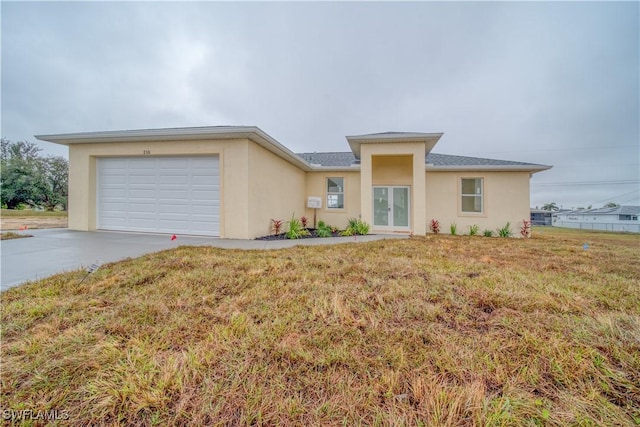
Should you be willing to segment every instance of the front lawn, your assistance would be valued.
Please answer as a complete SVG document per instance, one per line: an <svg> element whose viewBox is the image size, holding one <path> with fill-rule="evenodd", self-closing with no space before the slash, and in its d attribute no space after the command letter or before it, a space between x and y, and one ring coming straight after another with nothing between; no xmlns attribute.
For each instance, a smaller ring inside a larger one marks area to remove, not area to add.
<svg viewBox="0 0 640 427"><path fill-rule="evenodd" d="M187 246L103 266L81 283L84 271L59 275L2 292L2 409L69 411L65 425L214 425L218 424L351 425L637 425L640 421L640 236L581 232L577 230L535 229L532 239L509 239L443 235L332 246L297 247L274 251L246 251Z"/></svg>

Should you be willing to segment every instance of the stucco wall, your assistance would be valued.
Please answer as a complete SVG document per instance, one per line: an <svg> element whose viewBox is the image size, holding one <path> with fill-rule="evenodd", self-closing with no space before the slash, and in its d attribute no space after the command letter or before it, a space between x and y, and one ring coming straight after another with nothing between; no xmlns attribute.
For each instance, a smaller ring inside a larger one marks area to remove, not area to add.
<svg viewBox="0 0 640 427"><path fill-rule="evenodd" d="M304 215L306 203L305 186L305 172L295 166L256 144L250 142L248 159L249 171L249 188L243 193L248 199L248 237L253 238L270 234L270 219L289 220L293 214L298 218Z"/></svg>
<svg viewBox="0 0 640 427"><path fill-rule="evenodd" d="M69 145L69 228L75 230L96 230L96 159L100 157L200 155L212 155L216 154L220 156L221 191L221 237L232 238L248 238L248 217L249 207L247 195L248 189L248 153L250 141L244 139L222 141L211 140L203 141L154 141L140 142L75 144Z"/></svg>
<svg viewBox="0 0 640 427"><path fill-rule="evenodd" d="M358 218L361 212L360 207L360 172L337 172L307 172L306 177L306 193L304 199L305 207L307 196L314 196L322 198L322 208L317 210L317 221L322 220L330 225L342 228L346 227L348 219L352 217ZM327 209L327 196L326 179L330 177L344 177L344 209ZM310 225L313 218L313 209L305 209L305 216L310 219Z"/></svg>
<svg viewBox="0 0 640 427"><path fill-rule="evenodd" d="M426 214L425 221L427 225L433 219L437 219L441 226L441 232L449 233L450 224L456 222L458 234L468 234L470 226L476 224L480 227L480 232L486 229L495 230L510 222L514 236L519 236L519 232L523 219L530 219L529 178L529 172L437 172L427 171L426 176ZM460 179L464 177L473 178L483 178L484 196L484 213L461 213Z"/></svg>
<svg viewBox="0 0 640 427"><path fill-rule="evenodd" d="M411 186L413 179L413 159L411 155L374 155L372 158L372 185L404 185Z"/></svg>

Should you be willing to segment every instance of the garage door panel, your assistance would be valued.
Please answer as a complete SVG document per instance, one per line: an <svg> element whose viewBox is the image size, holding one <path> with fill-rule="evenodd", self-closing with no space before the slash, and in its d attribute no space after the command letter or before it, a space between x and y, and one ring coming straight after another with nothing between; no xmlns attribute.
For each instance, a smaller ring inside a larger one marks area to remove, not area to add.
<svg viewBox="0 0 640 427"><path fill-rule="evenodd" d="M156 169L158 160L158 158L149 157L139 158L134 157L130 158L123 159L128 164L124 167L134 172L137 169Z"/></svg>
<svg viewBox="0 0 640 427"><path fill-rule="evenodd" d="M155 213L157 206L155 203L130 203L129 205L129 209L133 212L138 213Z"/></svg>
<svg viewBox="0 0 640 427"><path fill-rule="evenodd" d="M220 210L219 171L219 160L217 156L208 157L110 158L98 159L98 228L112 230L157 232L195 234L215 236L219 235Z"/></svg>
<svg viewBox="0 0 640 427"><path fill-rule="evenodd" d="M105 211L110 212L124 212L126 209L126 203L119 201L105 201L103 205L105 207Z"/></svg>
<svg viewBox="0 0 640 427"><path fill-rule="evenodd" d="M203 185L208 186L213 184L214 185L219 185L219 177L214 177L206 175L193 175L191 178L191 182L189 182L193 185Z"/></svg>
<svg viewBox="0 0 640 427"><path fill-rule="evenodd" d="M191 159L191 167L194 168L198 168L209 169L210 167L210 158L204 157L196 157ZM216 163L218 160L217 156L215 157Z"/></svg>
<svg viewBox="0 0 640 427"><path fill-rule="evenodd" d="M172 185L170 184L179 185L189 185L189 176L174 174L176 175L163 175L158 177L158 183L162 185Z"/></svg>
<svg viewBox="0 0 640 427"><path fill-rule="evenodd" d="M110 184L113 185L126 185L127 181L126 177L121 175L122 171L121 170L116 173L114 173L110 175L107 175L111 178L110 180Z"/></svg>
<svg viewBox="0 0 640 427"><path fill-rule="evenodd" d="M129 192L129 198L133 198L142 199L147 198L151 199L155 199L156 193L156 191L152 189L151 190L147 189L131 189Z"/></svg>
<svg viewBox="0 0 640 427"><path fill-rule="evenodd" d="M192 214L197 215L205 215L209 216L212 215L216 215L217 210L218 212L217 206L211 205L194 205L191 210Z"/></svg>
<svg viewBox="0 0 640 427"><path fill-rule="evenodd" d="M190 167L190 162L192 162L194 158L184 157L173 157L169 158L158 158L158 163L162 169L180 169L184 170ZM210 161L208 164L210 165Z"/></svg>
<svg viewBox="0 0 640 427"><path fill-rule="evenodd" d="M101 196L103 199L107 199L118 200L125 198L127 193L125 189L119 188L106 188L101 190Z"/></svg>
<svg viewBox="0 0 640 427"><path fill-rule="evenodd" d="M167 203L173 201L180 203L186 203L190 200L190 196L188 191L163 190L158 190L158 200L163 203Z"/></svg>
<svg viewBox="0 0 640 427"><path fill-rule="evenodd" d="M155 175L151 176L139 175L133 175L129 177L129 183L132 184L147 184L154 185L157 183L158 179Z"/></svg>
<svg viewBox="0 0 640 427"><path fill-rule="evenodd" d="M177 203L159 203L158 206L160 212L164 212L172 214L188 214L194 211L188 206L183 204Z"/></svg>
<svg viewBox="0 0 640 427"><path fill-rule="evenodd" d="M191 220L195 223L203 223L201 224L207 223L218 222L219 220L218 216L200 215L193 215Z"/></svg>
<svg viewBox="0 0 640 427"><path fill-rule="evenodd" d="M104 163L102 167L103 170L109 172L107 171L114 170L121 170L126 169L127 165L127 161L123 159L118 159L114 158L112 159L108 159L109 161L108 163Z"/></svg>

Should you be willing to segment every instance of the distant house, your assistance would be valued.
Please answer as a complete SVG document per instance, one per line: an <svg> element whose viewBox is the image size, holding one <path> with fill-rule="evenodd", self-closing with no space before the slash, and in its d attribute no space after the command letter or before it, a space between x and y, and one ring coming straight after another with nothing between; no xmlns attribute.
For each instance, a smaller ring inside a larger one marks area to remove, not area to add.
<svg viewBox="0 0 640 427"><path fill-rule="evenodd" d="M433 149L443 133L420 133L390 132L346 137L350 150L342 152L317 152L296 154L255 126L213 126L211 127L131 130L36 136L38 139L69 146L69 228L76 230L104 230L191 234L246 239L268 234L271 218L285 220L293 216L317 217L331 225L345 227L349 218L360 218L370 224L373 233L410 233L425 235L431 219L438 219L446 231L453 222L462 230L474 224L483 229L494 229L510 222L514 227L529 216L531 174L551 168L545 165L433 153Z"/></svg>
<svg viewBox="0 0 640 427"><path fill-rule="evenodd" d="M613 207L585 210L577 210L558 213L554 214L553 225L559 227L577 228L591 230L612 231L616 231L640 233L640 206L621 206L617 207Z"/></svg>
<svg viewBox="0 0 640 427"><path fill-rule="evenodd" d="M531 224L533 225L552 226L552 215L553 215L552 211L542 210L544 209L533 209L533 207L530 211L530 216Z"/></svg>

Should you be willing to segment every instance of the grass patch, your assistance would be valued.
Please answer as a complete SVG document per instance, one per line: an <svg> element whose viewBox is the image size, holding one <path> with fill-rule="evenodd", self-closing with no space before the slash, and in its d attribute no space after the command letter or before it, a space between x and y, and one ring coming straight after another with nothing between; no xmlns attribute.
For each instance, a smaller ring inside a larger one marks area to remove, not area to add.
<svg viewBox="0 0 640 427"><path fill-rule="evenodd" d="M67 273L8 290L2 294L2 408L69 411L71 425L205 425L218 424L359 425L634 425L640 418L640 254L638 236L592 233L577 230L535 229L531 239L484 239L435 235L410 239L332 246L298 247L275 251L244 251L197 247L183 247L103 266L79 286L83 271Z"/></svg>
<svg viewBox="0 0 640 427"><path fill-rule="evenodd" d="M9 240L22 238L33 237L32 235L27 234L23 234L11 232L2 232L4 233L0 233L0 240Z"/></svg>
<svg viewBox="0 0 640 427"><path fill-rule="evenodd" d="M67 217L69 212L65 211L37 211L29 209L20 210L6 209L1 209L0 216L5 217L18 217L22 218L43 217Z"/></svg>

